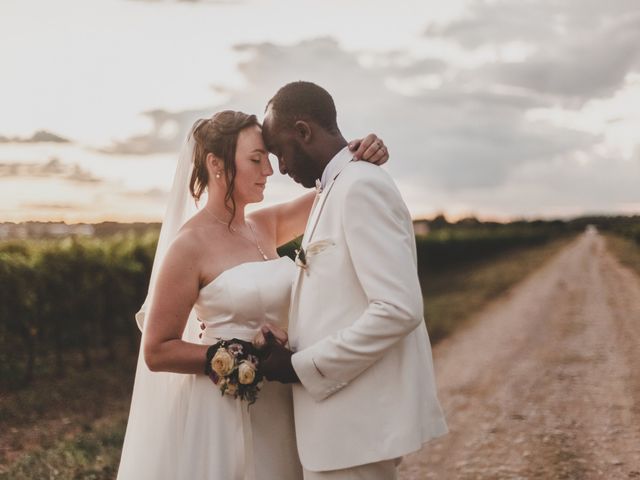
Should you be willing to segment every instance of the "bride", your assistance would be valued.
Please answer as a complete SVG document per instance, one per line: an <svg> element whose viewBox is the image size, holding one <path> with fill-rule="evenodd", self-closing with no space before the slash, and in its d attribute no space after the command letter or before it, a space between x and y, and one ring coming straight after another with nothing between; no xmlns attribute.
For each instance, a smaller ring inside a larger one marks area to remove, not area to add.
<svg viewBox="0 0 640 480"><path fill-rule="evenodd" d="M315 196L314 191L291 201L245 214L246 205L262 201L268 177L274 174L262 138L261 127L255 116L233 111L223 111L195 123L181 152L156 252L147 299L136 317L142 336L131 406L118 474L118 480L206 479L227 480L291 480L303 478L295 442L290 385L265 381L256 403L248 407L247 402L222 394L205 372L207 348L221 339L236 338L250 342L266 323L273 325L280 342L285 342L291 286L295 268L289 257L278 257L276 247L292 240L303 233ZM388 159L387 150L374 134L354 143L355 156L379 165ZM198 211L194 206L206 192L206 200Z"/></svg>

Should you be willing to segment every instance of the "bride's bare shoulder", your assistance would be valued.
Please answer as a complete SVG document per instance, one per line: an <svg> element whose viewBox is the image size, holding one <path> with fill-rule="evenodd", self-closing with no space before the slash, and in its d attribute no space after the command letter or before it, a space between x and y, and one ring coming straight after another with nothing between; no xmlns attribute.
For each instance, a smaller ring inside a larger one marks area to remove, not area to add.
<svg viewBox="0 0 640 480"><path fill-rule="evenodd" d="M275 227L276 213L274 206L270 207L264 207L249 213L246 217L252 222L256 229L264 234L271 236L275 235L274 231Z"/></svg>
<svg viewBox="0 0 640 480"><path fill-rule="evenodd" d="M214 239L216 234L216 230L197 222L188 222L181 227L169 248L167 255L177 255L183 258L197 259L213 244L212 239ZM209 254L212 252L206 252Z"/></svg>

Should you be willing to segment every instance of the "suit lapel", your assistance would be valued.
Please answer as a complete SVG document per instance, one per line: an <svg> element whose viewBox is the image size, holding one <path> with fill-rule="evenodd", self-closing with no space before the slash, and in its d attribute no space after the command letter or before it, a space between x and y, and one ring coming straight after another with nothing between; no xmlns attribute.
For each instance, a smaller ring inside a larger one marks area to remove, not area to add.
<svg viewBox="0 0 640 480"><path fill-rule="evenodd" d="M312 237L318 222L325 203L330 191L333 186L334 182L332 182L319 194L315 203L315 207L311 213L301 242L302 248L306 248L310 241Z"/></svg>
<svg viewBox="0 0 640 480"><path fill-rule="evenodd" d="M334 184L341 171L351 162L347 162L337 171L329 183L316 199L314 203L315 207L312 210L301 242L302 248L306 248L310 241L314 233L325 203Z"/></svg>
<svg viewBox="0 0 640 480"><path fill-rule="evenodd" d="M320 214L330 190L334 182L332 182L329 186L316 196L305 230L301 243L301 248L304 249L306 248L318 222ZM289 322L288 333L291 340L295 339L295 327L297 311L297 303L301 277L304 275L304 268L298 267L296 276L292 286L292 291L289 312ZM291 347L295 349L296 345L294 343Z"/></svg>
<svg viewBox="0 0 640 480"><path fill-rule="evenodd" d="M307 247L314 233L325 203L334 184L341 171L351 162L347 162L338 170L327 187L316 197L301 243L301 248ZM300 285L300 281L303 275L304 269L299 267L292 286L292 290L289 313L289 338L296 338L294 333L297 309L297 303Z"/></svg>

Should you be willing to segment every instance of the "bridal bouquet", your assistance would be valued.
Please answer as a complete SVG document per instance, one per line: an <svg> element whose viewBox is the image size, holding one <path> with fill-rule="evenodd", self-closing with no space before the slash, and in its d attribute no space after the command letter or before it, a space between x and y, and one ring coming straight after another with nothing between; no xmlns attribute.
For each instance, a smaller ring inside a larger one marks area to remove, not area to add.
<svg viewBox="0 0 640 480"><path fill-rule="evenodd" d="M259 360L257 351L251 343L233 338L229 340L221 340L207 349L207 359L205 372L220 389L222 395L228 395L247 401L251 405L256 401L262 384L263 377L259 369Z"/></svg>

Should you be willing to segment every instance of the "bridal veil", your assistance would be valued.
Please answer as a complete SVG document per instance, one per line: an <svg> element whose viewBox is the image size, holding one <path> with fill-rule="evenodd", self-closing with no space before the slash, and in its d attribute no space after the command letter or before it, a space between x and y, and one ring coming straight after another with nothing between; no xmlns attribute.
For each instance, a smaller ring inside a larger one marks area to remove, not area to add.
<svg viewBox="0 0 640 480"><path fill-rule="evenodd" d="M135 317L142 334L130 409L118 473L117 480L135 480L175 478L174 471L179 460L174 457L179 449L174 447L182 439L183 418L188 407L186 400L192 375L163 372L151 372L144 361L143 346L146 333L145 315L152 302L157 275L168 249L182 226L197 210L189 189L189 180L192 169L195 140L192 135L195 127L190 131L181 149L170 195L162 225L151 274L147 296L142 307ZM192 310L182 336L183 341L197 343L200 329Z"/></svg>

